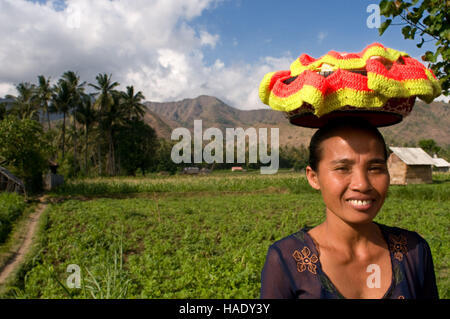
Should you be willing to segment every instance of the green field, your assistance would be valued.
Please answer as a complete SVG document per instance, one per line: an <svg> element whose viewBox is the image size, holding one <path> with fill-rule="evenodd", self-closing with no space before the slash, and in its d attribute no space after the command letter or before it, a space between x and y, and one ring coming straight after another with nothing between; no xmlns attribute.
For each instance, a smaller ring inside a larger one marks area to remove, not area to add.
<svg viewBox="0 0 450 319"><path fill-rule="evenodd" d="M13 227L14 223L23 212L26 206L25 202L21 196L15 193L0 193L0 244L3 244L10 234Z"/></svg>
<svg viewBox="0 0 450 319"><path fill-rule="evenodd" d="M70 182L50 196L52 201L41 219L38 239L30 255L12 285L6 291L2 297L32 298L259 298L260 274L269 245L307 225L314 226L324 220L324 207L320 194L312 189L300 173L284 172L271 176L261 175L257 172L231 174L216 172L209 176L190 176L88 179ZM434 175L435 184L425 185L391 186L387 200L375 221L416 231L428 241L432 250L440 297L450 298L449 262L450 212L450 174ZM67 287L66 280L71 274L66 271L69 264L76 264L81 268L82 284L81 289Z"/></svg>

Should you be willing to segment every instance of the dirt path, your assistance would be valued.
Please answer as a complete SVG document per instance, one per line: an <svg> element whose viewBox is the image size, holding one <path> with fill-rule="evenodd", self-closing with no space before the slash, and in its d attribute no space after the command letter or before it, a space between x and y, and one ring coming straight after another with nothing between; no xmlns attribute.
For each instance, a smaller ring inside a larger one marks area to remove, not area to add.
<svg viewBox="0 0 450 319"><path fill-rule="evenodd" d="M47 206L46 198L47 197L43 196L39 198L40 203L37 207L35 211L28 217L28 221L26 224L27 229L24 236L25 237L21 236L22 242L21 246L14 253L8 261L3 269L0 270L0 285L4 284L9 277L17 268L23 261L31 246L33 238L35 234L37 227L38 222L40 217L46 208Z"/></svg>

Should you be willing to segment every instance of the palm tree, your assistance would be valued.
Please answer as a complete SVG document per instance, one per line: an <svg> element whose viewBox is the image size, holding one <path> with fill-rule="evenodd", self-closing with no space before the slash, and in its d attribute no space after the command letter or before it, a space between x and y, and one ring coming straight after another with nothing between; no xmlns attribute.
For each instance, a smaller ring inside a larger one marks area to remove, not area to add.
<svg viewBox="0 0 450 319"><path fill-rule="evenodd" d="M17 85L16 88L19 93L17 97L8 94L5 98L13 100L12 104L12 108L11 112L17 115L21 119L33 119L39 122L38 108L36 102L33 98L33 93L35 89L34 85L27 82L24 82Z"/></svg>
<svg viewBox="0 0 450 319"><path fill-rule="evenodd" d="M133 116L137 117L139 119L143 117L147 107L140 102L145 99L145 98L141 91L134 94L134 86L127 86L127 92L122 92L123 106L125 109L125 113L126 119L131 120Z"/></svg>
<svg viewBox="0 0 450 319"><path fill-rule="evenodd" d="M66 122L66 117L69 112L70 108L70 88L68 83L60 80L57 85L53 89L51 104L51 111L56 112L63 113L62 137L62 156L64 159L65 153L65 144Z"/></svg>
<svg viewBox="0 0 450 319"><path fill-rule="evenodd" d="M97 113L93 105L93 96L84 94L81 98L81 102L78 107L74 113L75 118L79 123L84 125L85 131L84 129L85 141L85 156L84 160L85 164L85 175L89 174L88 173L88 167L87 163L88 153L88 144L89 130L91 126L95 123L97 117Z"/></svg>
<svg viewBox="0 0 450 319"><path fill-rule="evenodd" d="M106 129L108 141L109 146L108 169L110 175L115 175L116 171L115 152L115 129L119 126L125 124L126 118L125 108L123 107L122 92L114 91L113 90L112 95L113 102L109 110L109 112L104 115L103 120L104 126Z"/></svg>
<svg viewBox="0 0 450 319"><path fill-rule="evenodd" d="M115 172L114 149L113 136L113 124L115 121L115 117L119 115L116 111L118 104L118 99L114 89L115 87L119 86L119 82L112 82L111 79L112 75L100 74L96 76L97 84L88 84L97 90L97 99L94 104L94 105L99 113L99 119L100 129L104 132L106 132L109 146L109 150L107 159L107 171L112 176Z"/></svg>
<svg viewBox="0 0 450 319"><path fill-rule="evenodd" d="M6 108L7 104L6 102L2 102L1 104L0 102L0 121L4 119L4 118L7 114L7 112Z"/></svg>
<svg viewBox="0 0 450 319"><path fill-rule="evenodd" d="M46 79L43 75L39 75L41 76L38 76L38 86L37 86L34 94L36 99L37 99L39 106L44 110L47 115L48 129L49 131L51 128L50 124L49 107L49 101L51 100L52 96L52 89L50 85L50 78Z"/></svg>
<svg viewBox="0 0 450 319"><path fill-rule="evenodd" d="M76 123L75 114L73 114L82 102L81 100L84 93L84 85L87 83L85 82L80 83L80 78L75 72L71 71L67 71L61 76L63 77L59 80L68 83L69 95L69 112L71 112L73 116L72 126L73 134L73 150L75 167L75 171L78 171L79 167L78 158L78 137Z"/></svg>

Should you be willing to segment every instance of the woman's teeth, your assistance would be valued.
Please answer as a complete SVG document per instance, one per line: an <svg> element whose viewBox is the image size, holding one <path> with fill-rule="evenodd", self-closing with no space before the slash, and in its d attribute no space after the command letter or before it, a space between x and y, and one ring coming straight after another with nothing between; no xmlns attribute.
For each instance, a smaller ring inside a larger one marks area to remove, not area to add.
<svg viewBox="0 0 450 319"><path fill-rule="evenodd" d="M354 205L359 206L363 206L371 204L372 200L350 200L348 201Z"/></svg>

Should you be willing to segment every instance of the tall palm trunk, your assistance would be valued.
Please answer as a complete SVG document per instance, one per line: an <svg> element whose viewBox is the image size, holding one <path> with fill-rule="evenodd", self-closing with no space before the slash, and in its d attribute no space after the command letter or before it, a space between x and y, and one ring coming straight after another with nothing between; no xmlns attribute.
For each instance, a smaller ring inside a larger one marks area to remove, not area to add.
<svg viewBox="0 0 450 319"><path fill-rule="evenodd" d="M98 161L99 167L98 165L99 171L99 176L103 175L102 174L102 162L101 151L101 147L100 143L96 144L98 145L97 150L98 148Z"/></svg>
<svg viewBox="0 0 450 319"><path fill-rule="evenodd" d="M63 115L63 134L62 139L63 137L62 146L62 157L64 160L65 154L65 139L66 123L65 125L66 121L66 112L64 112Z"/></svg>
<svg viewBox="0 0 450 319"><path fill-rule="evenodd" d="M73 114L73 120L74 138L74 142L73 149L75 170L76 174L79 170L80 166L78 160L78 155L77 153L78 145L77 130L75 117Z"/></svg>
<svg viewBox="0 0 450 319"><path fill-rule="evenodd" d="M48 128L49 132L51 130L50 119L49 113L48 106L46 107L47 113L46 111L47 115Z"/></svg>
<svg viewBox="0 0 450 319"><path fill-rule="evenodd" d="M87 177L88 173L88 166L87 162L88 148L88 135L89 127L86 123L85 130L85 157L84 161L85 167L85 174Z"/></svg>
<svg viewBox="0 0 450 319"><path fill-rule="evenodd" d="M110 176L115 176L115 155L113 139L113 134L112 129L109 129L108 132L109 149L108 160L108 172Z"/></svg>

